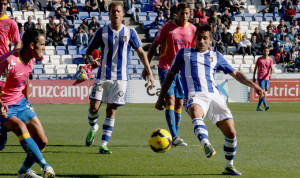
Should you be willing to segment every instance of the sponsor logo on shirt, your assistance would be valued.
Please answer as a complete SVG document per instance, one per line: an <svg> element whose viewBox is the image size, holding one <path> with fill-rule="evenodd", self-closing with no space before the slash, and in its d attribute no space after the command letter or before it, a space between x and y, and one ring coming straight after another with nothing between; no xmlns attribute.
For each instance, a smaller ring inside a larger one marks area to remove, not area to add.
<svg viewBox="0 0 300 178"><path fill-rule="evenodd" d="M127 36L122 36L122 42L126 42L127 40Z"/></svg>
<svg viewBox="0 0 300 178"><path fill-rule="evenodd" d="M8 29L9 25L7 24L5 24L4 28L7 29Z"/></svg>

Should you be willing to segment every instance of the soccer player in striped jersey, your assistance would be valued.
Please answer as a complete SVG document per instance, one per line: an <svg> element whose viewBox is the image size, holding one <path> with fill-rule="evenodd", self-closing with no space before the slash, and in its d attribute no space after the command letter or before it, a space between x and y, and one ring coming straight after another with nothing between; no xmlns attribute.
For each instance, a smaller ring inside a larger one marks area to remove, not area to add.
<svg viewBox="0 0 300 178"><path fill-rule="evenodd" d="M170 67L175 56L179 49L183 48L187 48L194 47L194 37L196 30L195 26L188 22L190 14L189 4L184 3L180 3L177 8L177 19L169 22L162 27L162 28L158 33L149 50L148 55L148 59L150 63L155 51L159 44L161 45L158 68L160 83L162 84ZM181 115L181 109L183 105L183 101L184 95L182 86L181 81L181 77L178 72L166 96L166 105L167 105L165 113L166 120L171 134L173 138L173 146L188 146L182 139L178 137L178 133L180 125ZM143 74L144 79L147 73L144 69Z"/></svg>
<svg viewBox="0 0 300 178"><path fill-rule="evenodd" d="M273 61L268 55L269 55L269 49L267 48L266 47L263 51L263 56L258 58L254 69L253 76L253 81L255 84L256 80L256 71L258 71L257 76L258 83L260 87L266 91L268 91L269 85L269 80L271 80L272 71ZM267 98L263 97L259 99L258 105L256 109L258 111L264 111L261 109L261 105L263 102L265 110L266 111L271 107L267 105L266 99Z"/></svg>
<svg viewBox="0 0 300 178"><path fill-rule="evenodd" d="M179 50L163 84L160 94L155 107L160 110L163 110L163 106L165 106L165 96L176 74L181 71L183 87L185 94L185 100L184 105L190 117L191 117L194 128L194 133L204 148L205 153L208 158L213 157L216 153L211 144L208 137L208 132L203 120L206 115L223 133L225 137L224 147L225 159L225 169L223 174L232 175L242 175L233 167L233 162L236 152L237 144L236 131L234 127L234 122L232 114L223 98L217 88L214 77L215 73L215 70L222 70L225 74L229 74L239 82L255 89L256 93L261 97L265 94L264 90L250 80L243 74L239 71L234 69L224 58L219 52L214 52L209 50L212 39L211 32L211 27L208 25L201 25L197 27L196 37L195 35L196 48L184 48Z"/></svg>
<svg viewBox="0 0 300 178"><path fill-rule="evenodd" d="M36 178L41 176L36 175L30 168L37 162L43 169L42 177L54 177L55 174L52 168L43 157L41 151L44 150L48 140L42 125L39 120L30 103L24 95L23 92L26 88L29 76L32 72L32 67L35 62L35 58L42 58L42 53L45 49L45 36L41 30L27 30L23 37L23 47L20 49L16 49L6 53L0 57L0 74L3 74L7 78L4 89L4 93L0 97L0 107L1 135L7 133L2 130L11 131L15 133L22 147L27 154L27 156L19 172L18 177L20 178L31 177ZM5 147L5 142L1 141L4 145L0 145L1 149Z"/></svg>
<svg viewBox="0 0 300 178"><path fill-rule="evenodd" d="M86 139L86 145L89 146L93 143L95 134L98 129L97 118L98 120L99 115L98 111L102 103L107 103L106 114L103 126L103 132L102 139L99 150L99 154L110 154L112 153L107 146L113 130L117 108L125 104L125 95L128 77L129 77L128 71L129 55L131 47L135 49L148 74L147 79L151 84L151 89L154 84L154 80L147 57L142 47L142 45L137 33L134 29L126 26L122 24L122 18L124 15L123 3L119 2L112 2L109 6L109 15L111 20L111 24L98 29L96 32L94 37L90 43L86 53L88 59L93 67L99 67L96 79L89 97L90 101L90 107L88 113L88 118L90 126L90 130ZM92 51L101 47L101 64L91 56Z"/></svg>

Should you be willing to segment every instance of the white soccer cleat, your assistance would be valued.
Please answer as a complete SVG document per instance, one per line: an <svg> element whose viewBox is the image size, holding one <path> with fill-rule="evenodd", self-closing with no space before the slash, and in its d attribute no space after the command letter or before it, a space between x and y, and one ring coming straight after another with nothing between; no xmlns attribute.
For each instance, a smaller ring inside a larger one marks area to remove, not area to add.
<svg viewBox="0 0 300 178"><path fill-rule="evenodd" d="M173 140L172 144L174 147L179 146L187 146L187 143L182 140L184 139L182 139L177 136L173 137Z"/></svg>
<svg viewBox="0 0 300 178"><path fill-rule="evenodd" d="M42 174L43 178L55 178L55 174L53 168L50 166L45 166L43 169L43 170Z"/></svg>
<svg viewBox="0 0 300 178"><path fill-rule="evenodd" d="M30 171L22 174L18 174L18 178L42 178L42 177L37 175L35 172L36 171L31 170Z"/></svg>

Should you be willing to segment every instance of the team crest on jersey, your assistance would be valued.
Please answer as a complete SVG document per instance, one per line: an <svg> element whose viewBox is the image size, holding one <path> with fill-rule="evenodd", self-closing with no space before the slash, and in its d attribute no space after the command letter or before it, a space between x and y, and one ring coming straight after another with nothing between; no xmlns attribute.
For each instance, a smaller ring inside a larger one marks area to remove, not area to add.
<svg viewBox="0 0 300 178"><path fill-rule="evenodd" d="M122 36L122 42L126 42L127 40L127 36Z"/></svg>
<svg viewBox="0 0 300 178"><path fill-rule="evenodd" d="M191 35L191 31L189 29L188 33L189 37Z"/></svg>
<svg viewBox="0 0 300 178"><path fill-rule="evenodd" d="M121 98L124 94L124 92L123 91L119 91L118 94Z"/></svg>
<svg viewBox="0 0 300 178"><path fill-rule="evenodd" d="M7 24L5 24L4 28L7 29L8 29L9 25Z"/></svg>
<svg viewBox="0 0 300 178"><path fill-rule="evenodd" d="M207 57L208 61L213 62L213 57L208 57L208 59Z"/></svg>

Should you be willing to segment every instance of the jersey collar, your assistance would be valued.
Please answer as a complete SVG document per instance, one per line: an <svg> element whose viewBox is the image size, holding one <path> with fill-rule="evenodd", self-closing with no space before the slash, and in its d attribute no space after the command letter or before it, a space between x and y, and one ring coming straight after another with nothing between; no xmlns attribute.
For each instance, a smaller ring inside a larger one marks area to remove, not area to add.
<svg viewBox="0 0 300 178"><path fill-rule="evenodd" d="M176 20L173 20L172 22L174 25L179 26L176 22ZM189 22L186 22L184 26L184 27L188 26Z"/></svg>
<svg viewBox="0 0 300 178"><path fill-rule="evenodd" d="M1 20L9 19L9 18L5 13L4 15L0 17L0 21Z"/></svg>

